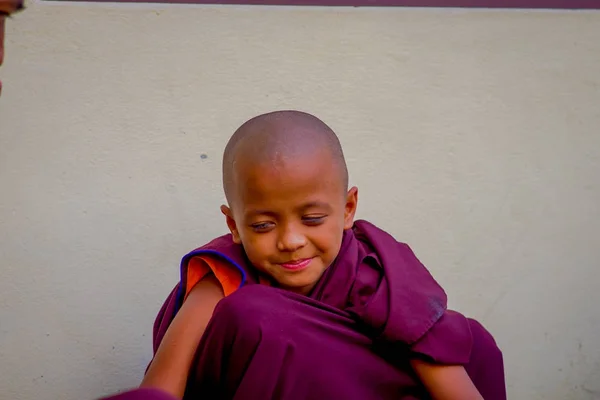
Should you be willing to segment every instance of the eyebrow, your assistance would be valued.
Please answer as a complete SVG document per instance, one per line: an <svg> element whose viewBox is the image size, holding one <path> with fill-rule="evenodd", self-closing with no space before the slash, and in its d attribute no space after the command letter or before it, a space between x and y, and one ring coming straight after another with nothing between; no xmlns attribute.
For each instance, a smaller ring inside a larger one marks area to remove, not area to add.
<svg viewBox="0 0 600 400"><path fill-rule="evenodd" d="M331 210L331 207L328 203L320 201L311 201L299 207L298 206L298 210L306 210L312 208L321 208L325 209L329 211Z"/></svg>
<svg viewBox="0 0 600 400"><path fill-rule="evenodd" d="M331 212L332 208L328 203L320 201L310 201L296 208L297 211L302 211L313 208L320 208L324 209L329 212ZM273 217L277 217L277 213L269 210L263 209L253 209L245 213L245 217L247 218L255 216L262 215Z"/></svg>

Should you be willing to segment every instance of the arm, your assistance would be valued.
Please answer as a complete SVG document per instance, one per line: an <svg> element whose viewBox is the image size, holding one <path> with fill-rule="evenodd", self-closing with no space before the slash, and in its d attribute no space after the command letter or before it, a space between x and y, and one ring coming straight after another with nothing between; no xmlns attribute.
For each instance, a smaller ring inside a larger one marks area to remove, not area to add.
<svg viewBox="0 0 600 400"><path fill-rule="evenodd" d="M483 400L483 398L471 380L463 366L459 365L438 365L425 362L417 359L412 359L411 364L423 384L434 400Z"/></svg>
<svg viewBox="0 0 600 400"><path fill-rule="evenodd" d="M140 386L142 388L154 388L161 389L179 399L183 397L190 369L200 341L216 305L224 296L222 288L215 276L210 274L199 282L191 291L170 325Z"/></svg>

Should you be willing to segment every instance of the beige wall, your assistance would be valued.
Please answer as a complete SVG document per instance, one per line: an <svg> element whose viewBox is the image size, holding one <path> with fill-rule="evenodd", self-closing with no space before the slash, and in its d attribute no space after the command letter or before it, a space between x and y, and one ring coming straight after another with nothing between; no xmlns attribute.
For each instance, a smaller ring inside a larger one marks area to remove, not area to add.
<svg viewBox="0 0 600 400"><path fill-rule="evenodd" d="M452 306L485 322L505 352L509 398L528 400L600 399L600 272L600 13L494 11L137 6L36 3L9 23L6 65L1 71L5 85L0 104L0 399L81 400L136 385L151 354L151 324L160 304L177 280L179 258L187 251L226 230L217 208L223 199L219 178L221 150L232 130L246 118L271 109L298 108L317 113L337 130L345 147L354 183L360 187L360 217L371 219L410 244L448 291Z"/></svg>

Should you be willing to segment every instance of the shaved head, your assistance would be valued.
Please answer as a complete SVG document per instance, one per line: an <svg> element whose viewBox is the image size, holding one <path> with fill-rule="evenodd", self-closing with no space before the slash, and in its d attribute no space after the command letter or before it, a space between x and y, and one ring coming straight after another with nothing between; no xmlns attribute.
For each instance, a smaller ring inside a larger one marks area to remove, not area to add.
<svg viewBox="0 0 600 400"><path fill-rule="evenodd" d="M280 165L291 160L296 160L309 157L319 153L327 152L330 158L332 167L336 169L339 174L339 178L345 191L348 187L348 172L341 146L338 138L331 128L315 116L299 111L277 111L257 116L251 119L238 128L230 139L225 149L223 159L223 184L227 201L231 205L236 196L236 183L241 172L239 168L254 165L269 165L276 169Z"/></svg>
<svg viewBox="0 0 600 400"><path fill-rule="evenodd" d="M270 277L274 285L297 293L308 294L325 271L335 260L340 250L344 232L353 227L359 192L356 186L348 190L348 174L340 142L332 129L319 119L307 113L296 111L277 111L258 116L244 123L233 135L226 146L223 158L223 183L228 205L221 205L221 211L225 218L233 243L241 245L249 261L263 276Z"/></svg>

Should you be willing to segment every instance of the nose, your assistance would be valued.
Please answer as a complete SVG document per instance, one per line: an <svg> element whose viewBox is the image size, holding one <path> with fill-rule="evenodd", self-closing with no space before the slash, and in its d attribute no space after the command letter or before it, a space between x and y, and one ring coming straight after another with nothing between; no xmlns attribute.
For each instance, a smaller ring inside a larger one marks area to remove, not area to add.
<svg viewBox="0 0 600 400"><path fill-rule="evenodd" d="M307 242L305 235L300 230L296 229L292 226L287 226L281 233L278 238L277 247L279 251L286 252L293 252L305 246Z"/></svg>

